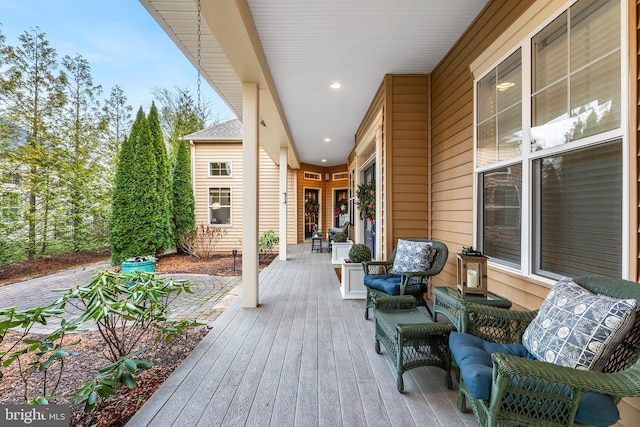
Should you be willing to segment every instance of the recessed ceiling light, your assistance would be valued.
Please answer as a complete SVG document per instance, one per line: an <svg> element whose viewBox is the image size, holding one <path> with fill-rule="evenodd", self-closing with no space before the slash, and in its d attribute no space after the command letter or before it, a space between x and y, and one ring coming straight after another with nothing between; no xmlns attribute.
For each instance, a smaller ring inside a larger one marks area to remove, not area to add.
<svg viewBox="0 0 640 427"><path fill-rule="evenodd" d="M331 138L324 138L324 142L331 142Z"/></svg>
<svg viewBox="0 0 640 427"><path fill-rule="evenodd" d="M328 159L324 158L320 160L322 161L320 162L324 162L323 163L328 161L326 160Z"/></svg>
<svg viewBox="0 0 640 427"><path fill-rule="evenodd" d="M338 82L339 81L334 81L328 86L333 89L338 89L342 87L342 83Z"/></svg>

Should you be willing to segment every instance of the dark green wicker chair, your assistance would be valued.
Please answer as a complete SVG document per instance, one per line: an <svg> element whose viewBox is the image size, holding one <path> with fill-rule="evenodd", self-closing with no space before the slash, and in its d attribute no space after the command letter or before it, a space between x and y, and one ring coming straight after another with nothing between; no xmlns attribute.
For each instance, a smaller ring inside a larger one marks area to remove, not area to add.
<svg viewBox="0 0 640 427"><path fill-rule="evenodd" d="M637 301L635 322L630 332L618 346L608 360L603 372L598 372L574 369L536 360L498 352L491 354L493 369L490 396L488 400L475 399L461 377L457 407L464 412L468 401L480 426L565 426L604 425L595 421L593 417L585 417L589 422L578 422L575 418L581 403L589 407L585 399L597 394L610 396L614 406L624 397L640 396L640 284L629 281L599 276L584 276L573 279L575 283L594 293L624 299L633 299ZM473 303L463 303L461 308L462 330L489 342L501 344L520 343L525 329L536 315L537 311L515 311ZM592 403L591 411L601 411L601 406Z"/></svg>
<svg viewBox="0 0 640 427"><path fill-rule="evenodd" d="M417 299L417 304L425 307L429 310L424 297L425 288L428 284L429 278L440 273L446 264L448 256L448 248L443 242L427 239L411 238L405 240L431 243L436 252L432 263L429 269L425 271L403 273L400 282L400 295L410 295ZM397 249L395 248L390 258L384 261L370 261L362 263L365 276L382 275L386 275L390 274L393 267ZM366 287L367 291L365 309L365 319L369 319L369 309L374 307L373 301L378 296L394 296L374 288Z"/></svg>

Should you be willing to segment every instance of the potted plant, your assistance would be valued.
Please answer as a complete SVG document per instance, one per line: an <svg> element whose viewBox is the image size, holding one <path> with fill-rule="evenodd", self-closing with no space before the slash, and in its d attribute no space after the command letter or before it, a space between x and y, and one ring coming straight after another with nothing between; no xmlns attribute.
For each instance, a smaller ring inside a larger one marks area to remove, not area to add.
<svg viewBox="0 0 640 427"><path fill-rule="evenodd" d="M364 271L361 263L364 261L370 261L372 257L372 253L369 247L361 243L352 245L348 253L348 258L343 258L341 268L341 294L343 299L366 299L366 289L363 284L364 278Z"/></svg>
<svg viewBox="0 0 640 427"><path fill-rule="evenodd" d="M122 264L121 269L122 273L127 274L131 273L135 271L155 272L156 257L149 255L146 256L137 256L126 259Z"/></svg>
<svg viewBox="0 0 640 427"><path fill-rule="evenodd" d="M346 233L342 232L338 232L333 234L331 238L331 242L332 264L341 264L343 258L346 258L354 242L348 240Z"/></svg>

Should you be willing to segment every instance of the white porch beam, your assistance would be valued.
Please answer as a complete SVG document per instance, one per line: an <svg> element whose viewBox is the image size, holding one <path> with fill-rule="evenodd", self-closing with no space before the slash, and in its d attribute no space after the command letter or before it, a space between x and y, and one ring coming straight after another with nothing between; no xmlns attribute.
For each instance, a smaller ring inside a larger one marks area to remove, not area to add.
<svg viewBox="0 0 640 427"><path fill-rule="evenodd" d="M279 185L281 197L279 208L279 260L287 260L287 236L288 232L287 227L287 205L289 196L287 193L287 182L288 160L288 149L285 147L280 147L279 179Z"/></svg>
<svg viewBox="0 0 640 427"><path fill-rule="evenodd" d="M243 166L242 195L243 217L242 246L242 299L244 308L254 308L258 306L259 302L258 294L259 286L258 230L259 218L258 183L259 177L259 142L258 138L259 126L259 98L258 85L254 83L243 83L243 129L242 162Z"/></svg>

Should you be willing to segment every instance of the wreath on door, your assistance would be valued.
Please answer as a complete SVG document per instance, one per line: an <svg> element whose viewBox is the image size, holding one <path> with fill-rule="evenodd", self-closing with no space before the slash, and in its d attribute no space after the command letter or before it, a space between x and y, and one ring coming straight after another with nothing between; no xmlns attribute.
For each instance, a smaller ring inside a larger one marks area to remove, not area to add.
<svg viewBox="0 0 640 427"><path fill-rule="evenodd" d="M317 216L319 212L319 206L318 202L314 199L310 198L305 200L305 214L308 216Z"/></svg>
<svg viewBox="0 0 640 427"><path fill-rule="evenodd" d="M356 196L356 202L360 212L359 215L361 219L368 218L371 222L375 221L375 180L372 180L367 183L359 185L357 189Z"/></svg>

